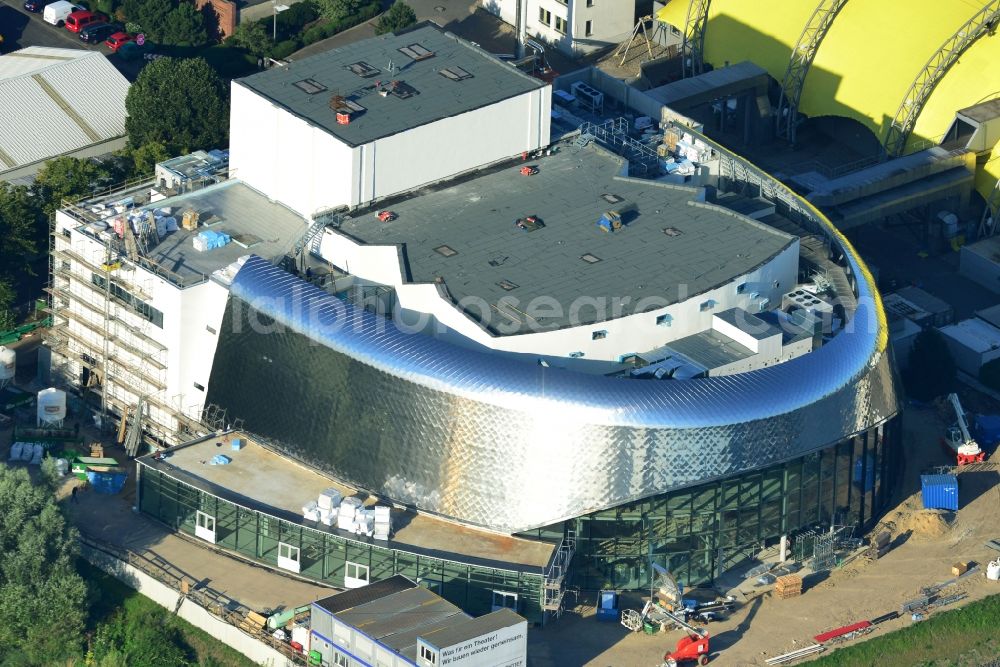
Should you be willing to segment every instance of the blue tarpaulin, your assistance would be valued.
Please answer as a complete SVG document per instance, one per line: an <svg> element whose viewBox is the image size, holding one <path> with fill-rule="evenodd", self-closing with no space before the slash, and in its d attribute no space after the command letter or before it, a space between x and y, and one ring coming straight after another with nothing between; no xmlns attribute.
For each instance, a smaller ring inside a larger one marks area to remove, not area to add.
<svg viewBox="0 0 1000 667"><path fill-rule="evenodd" d="M87 479L92 489L98 493L111 495L119 493L123 488L128 476L128 472L121 470L97 471L88 469L86 472Z"/></svg>

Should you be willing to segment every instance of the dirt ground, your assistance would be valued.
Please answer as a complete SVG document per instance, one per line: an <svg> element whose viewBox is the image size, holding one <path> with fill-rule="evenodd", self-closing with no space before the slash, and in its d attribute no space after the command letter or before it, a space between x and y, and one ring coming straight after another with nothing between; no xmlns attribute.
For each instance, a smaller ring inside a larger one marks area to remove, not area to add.
<svg viewBox="0 0 1000 667"><path fill-rule="evenodd" d="M922 511L918 475L929 468L950 463L938 442L945 423L935 410L908 408L903 418L906 469L899 494L900 503L884 517L883 524L893 529L895 547L879 561L871 562L859 558L825 575L806 575L802 597L781 600L750 582L737 587L736 595L744 602L730 618L707 626L711 634L712 665L743 667L764 664L764 659L813 644L813 635L899 609L901 604L918 596L921 588L951 580L951 565L957 561L976 562L981 570L944 589L940 595L968 594L964 600L940 609L951 609L1000 591L1000 583L985 580L986 563L999 555L983 545L988 539L1000 539L1000 455L993 453L990 463L960 472L960 509L956 514ZM682 634L678 631L652 636L630 633L618 623L596 621L592 602L582 604L544 628L529 634L529 665L660 666L664 652L672 648ZM880 625L862 640L878 636L913 623L908 614ZM622 604L636 609L642 604L638 597Z"/></svg>

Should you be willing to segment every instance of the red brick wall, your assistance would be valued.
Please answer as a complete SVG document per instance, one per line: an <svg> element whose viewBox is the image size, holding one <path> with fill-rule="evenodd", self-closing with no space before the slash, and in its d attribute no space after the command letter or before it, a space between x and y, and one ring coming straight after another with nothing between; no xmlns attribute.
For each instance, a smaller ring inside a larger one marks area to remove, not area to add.
<svg viewBox="0 0 1000 667"><path fill-rule="evenodd" d="M213 9L217 20L219 37L224 38L232 35L235 30L238 20L238 11L236 3L231 0L195 0L195 7L200 10L210 13ZM212 9L204 9L206 5L210 5Z"/></svg>

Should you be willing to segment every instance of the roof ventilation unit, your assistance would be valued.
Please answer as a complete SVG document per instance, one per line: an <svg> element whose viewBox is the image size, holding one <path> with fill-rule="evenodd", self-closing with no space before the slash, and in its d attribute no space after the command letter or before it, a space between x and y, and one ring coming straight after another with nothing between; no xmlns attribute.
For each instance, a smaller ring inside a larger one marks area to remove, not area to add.
<svg viewBox="0 0 1000 667"><path fill-rule="evenodd" d="M337 123L341 125L347 125L358 116L365 111L365 108L353 101L338 95L336 95L331 98L329 106L336 114Z"/></svg>

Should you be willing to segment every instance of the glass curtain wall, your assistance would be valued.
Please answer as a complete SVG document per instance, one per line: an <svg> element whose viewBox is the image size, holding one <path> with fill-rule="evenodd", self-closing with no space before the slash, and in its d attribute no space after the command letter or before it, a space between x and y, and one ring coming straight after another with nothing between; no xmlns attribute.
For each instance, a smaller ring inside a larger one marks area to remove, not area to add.
<svg viewBox="0 0 1000 667"><path fill-rule="evenodd" d="M347 578L371 582L402 574L429 588L471 614L478 615L492 611L494 592L516 595L516 610L530 622L540 623L542 619L541 601L542 575L538 574L470 565L397 550L346 538L248 509L207 493L156 470L142 465L139 478L140 510L176 529L194 536L201 516L202 526L210 525L214 531L214 544L250 559L278 568L278 556L295 556L301 576L343 587ZM205 515L214 519L210 524L205 524Z"/></svg>
<svg viewBox="0 0 1000 667"><path fill-rule="evenodd" d="M707 484L661 495L566 522L566 528L577 533L573 583L584 589L644 590L650 584L649 561L668 567L685 586L708 584L718 575L777 542L785 534L793 536L797 531L834 524L856 526L856 537L885 510L900 468L898 421L891 421L820 451L780 465Z"/></svg>

